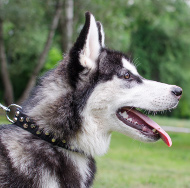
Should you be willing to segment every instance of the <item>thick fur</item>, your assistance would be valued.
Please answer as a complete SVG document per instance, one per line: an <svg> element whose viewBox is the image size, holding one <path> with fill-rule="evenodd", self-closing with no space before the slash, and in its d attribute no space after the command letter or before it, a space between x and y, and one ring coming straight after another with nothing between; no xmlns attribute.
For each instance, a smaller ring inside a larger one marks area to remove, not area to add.
<svg viewBox="0 0 190 188"><path fill-rule="evenodd" d="M110 50L104 47L104 42L105 38L102 26L100 22L96 22L92 14L88 12L86 15L86 22L77 40L72 48L57 68L47 73L38 83L22 106L23 112L33 119L39 127L45 131L53 132L59 138L64 138L71 145L75 148L82 150L85 154L69 151L51 144L14 125L5 125L1 128L0 135L0 187L9 188L42 188L80 188L91 187L96 169L95 162L93 158L96 155L102 155L106 153L108 149L112 132L117 131L136 139L146 142L152 142L157 140L145 136L137 130L126 125L116 117L116 113L119 108L126 106L142 108L146 110L155 111L161 111L167 109L171 109L177 106L179 98L175 95L173 91L177 86L169 85L145 79L139 75L134 65L128 61L127 57L122 53ZM123 75L130 73L130 78L126 80Z"/></svg>

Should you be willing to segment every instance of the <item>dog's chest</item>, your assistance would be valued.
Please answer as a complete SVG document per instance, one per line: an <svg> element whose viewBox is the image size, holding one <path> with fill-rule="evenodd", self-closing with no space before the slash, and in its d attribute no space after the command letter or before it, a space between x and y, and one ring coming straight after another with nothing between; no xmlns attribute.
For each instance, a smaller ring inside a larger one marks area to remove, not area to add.
<svg viewBox="0 0 190 188"><path fill-rule="evenodd" d="M72 153L69 158L70 158L72 164L75 169L76 173L75 180L79 182L81 188L91 187L90 186L92 185L94 178L94 177L96 170L95 162L93 158L89 157L85 157L84 155L80 155Z"/></svg>
<svg viewBox="0 0 190 188"><path fill-rule="evenodd" d="M23 130L18 129L11 126L11 130L5 129L1 134L0 145L1 149L0 156L0 161L1 171L3 171L3 176L1 175L0 179L5 179L3 180L7 183L7 187L14 187L14 185L18 185L18 187L45 188L65 188L69 187L78 188L87 188L91 186L93 181L95 172L96 170L95 165L95 161L91 157L87 157L83 154L67 151L63 149L57 147L53 147L48 143L44 141L37 139L30 134L26 132L22 134L18 133L17 129L21 131ZM2 183L0 180L0 187L2 187Z"/></svg>
<svg viewBox="0 0 190 188"><path fill-rule="evenodd" d="M55 162L54 167L52 167L51 173L44 168L42 174L41 179L42 180L38 182L42 185L38 187L51 188L64 188L68 187L79 188L87 188L91 186L93 182L94 178L94 175L96 171L95 162L91 157L87 157L83 155L75 153L69 153L68 151L67 155L64 155L64 159L62 158L56 165L56 161L53 162Z"/></svg>
<svg viewBox="0 0 190 188"><path fill-rule="evenodd" d="M38 187L49 188L65 188L69 187L78 188L89 188L92 184L94 179L94 175L96 171L95 163L94 159L75 153L71 153L71 155L68 151L69 154L68 154L62 158L58 161L54 161L54 166L52 166L52 170L48 164L49 168L47 171L47 168L43 168L42 173L41 179L39 182L40 186Z"/></svg>

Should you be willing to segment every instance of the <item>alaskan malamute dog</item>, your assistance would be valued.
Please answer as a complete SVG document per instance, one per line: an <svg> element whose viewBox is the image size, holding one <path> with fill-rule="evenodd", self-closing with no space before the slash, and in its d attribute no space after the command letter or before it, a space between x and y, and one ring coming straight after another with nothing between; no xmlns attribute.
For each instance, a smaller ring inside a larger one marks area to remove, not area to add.
<svg viewBox="0 0 190 188"><path fill-rule="evenodd" d="M102 155L106 153L109 147L112 132L116 131L141 141L146 142L154 142L161 138L170 147L172 143L167 133L157 124L144 114L137 110L137 108L143 109L147 111L161 111L174 108L177 106L182 93L182 89L174 85L170 85L148 80L139 75L135 67L127 58L123 53L107 49L104 44L104 33L103 28L100 22L96 22L94 16L87 11L85 24L79 36L74 45L64 59L57 68L48 72L34 89L26 102L16 111L13 125L3 125L0 132L0 187L7 188L83 188L92 186L93 181L96 170L95 162L93 157L97 155Z"/></svg>

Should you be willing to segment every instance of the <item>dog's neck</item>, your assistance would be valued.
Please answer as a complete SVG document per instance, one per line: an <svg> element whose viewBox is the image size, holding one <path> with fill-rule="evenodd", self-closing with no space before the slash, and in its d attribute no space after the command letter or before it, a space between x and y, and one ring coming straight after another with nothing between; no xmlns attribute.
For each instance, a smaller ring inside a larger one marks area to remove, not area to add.
<svg viewBox="0 0 190 188"><path fill-rule="evenodd" d="M77 137L75 139L71 140L72 145L80 150L84 151L86 154L94 157L95 156L101 156L107 153L110 143L111 137L111 133L109 134L104 134L104 133L100 131L95 132L91 131L88 131L89 126L92 126L90 125L89 124L88 128L83 128L83 130L82 131L78 133Z"/></svg>
<svg viewBox="0 0 190 188"><path fill-rule="evenodd" d="M75 152L86 155L85 154L82 150L78 150L77 148L72 145L67 143L67 141L63 138L61 138L57 137L55 133L47 131L45 131L38 125L29 117L25 114L23 113L21 109L17 109L15 113L15 115L13 119L14 123L13 124L31 133L37 137L48 142L53 145L56 146L63 148L69 151Z"/></svg>
<svg viewBox="0 0 190 188"><path fill-rule="evenodd" d="M20 110L18 109L15 114L14 120L14 124L31 133L39 138L44 140L55 146L57 146L65 149L69 151L78 153L84 155L89 156L102 155L106 153L108 149L110 141L111 136L112 135L101 131L97 129L96 125L91 120L89 124L88 122L84 122L84 126L83 126L81 131L79 131L77 135L71 139L70 138L69 143L63 138L56 137L55 133L45 130L35 123L31 118L26 115Z"/></svg>
<svg viewBox="0 0 190 188"><path fill-rule="evenodd" d="M85 112L86 110L83 111L83 116L84 116L82 124L81 131L79 131L76 138L74 140L73 138L72 144L76 146L77 145L84 151L91 155L92 156L96 156L96 155L100 156L104 155L108 151L110 143L111 137L111 131L108 130L104 127L102 126L105 124L102 124L100 116L102 116L101 111L97 113L94 113L92 109L91 112L88 112L88 116L85 116Z"/></svg>

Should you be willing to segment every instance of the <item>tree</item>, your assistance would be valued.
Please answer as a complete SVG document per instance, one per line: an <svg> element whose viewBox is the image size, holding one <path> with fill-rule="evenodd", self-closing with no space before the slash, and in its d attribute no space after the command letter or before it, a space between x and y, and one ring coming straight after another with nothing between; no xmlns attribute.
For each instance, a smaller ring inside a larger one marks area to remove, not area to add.
<svg viewBox="0 0 190 188"><path fill-rule="evenodd" d="M190 41L188 32L187 32L190 28L190 23L189 19L187 19L190 15L189 7L185 1L176 1L168 0L170 1L145 0L141 6L137 0L130 8L129 14L135 10L135 24L131 33L131 41L130 50L133 54L133 59L139 58L142 65L138 67L140 72L147 78L152 79L170 84L178 85L185 89L190 91L190 87L188 85L189 78L189 73L187 73L188 68L190 68L189 62L190 56L189 49L190 51ZM172 113L176 115L174 116L186 117L190 116L189 110L190 104L190 97L185 92L180 102L179 107ZM147 11L148 7L151 7L151 11Z"/></svg>
<svg viewBox="0 0 190 188"><path fill-rule="evenodd" d="M17 0L13 1L7 0L1 0L2 4L0 8L0 16L3 26L3 32L1 32L4 45L4 55L6 63L3 64L1 59L1 66L5 65L7 71L6 76L9 76L14 92L14 98L17 100L22 96L29 79L33 80L31 85L34 85L37 75L41 74L40 68L45 65L37 62L47 62L43 71L55 67L56 61L61 60L62 52L67 52L72 43L72 39L76 38L84 23L84 14L88 9L95 15L97 20L102 21L106 35L105 42L106 46L112 49L121 51L129 55L131 61L138 65L139 72L146 78L181 86L185 91L179 104L178 108L174 111L173 115L183 117L190 117L190 95L187 95L190 91L189 83L190 79L189 73L190 63L189 65L190 53L190 39L189 35L190 25L190 8L185 0L178 1L170 0L166 1L150 0L134 0L103 1L103 0L86 1L80 0L75 1L71 0L63 0L63 11L60 18L59 28L55 30L53 40L49 54L49 47L44 51L47 42L49 30L50 20L54 17L56 8L55 4L59 0L49 0L45 1L41 0ZM1 77L6 73L1 68L0 91L0 100L2 97L3 89L9 94L2 85L6 85ZM46 55L41 59L43 51ZM31 79L33 72L35 76ZM3 52L2 47L0 51Z"/></svg>
<svg viewBox="0 0 190 188"><path fill-rule="evenodd" d="M64 6L63 13L61 16L60 25L61 40L61 44L62 50L63 52L67 52L72 46L73 28L74 10L74 4L73 0L65 0Z"/></svg>
<svg viewBox="0 0 190 188"><path fill-rule="evenodd" d="M3 38L3 21L0 17L0 57L1 67L1 71L2 79L5 91L4 94L4 100L6 105L10 104L14 101L13 96L13 90L11 82L9 75L8 69L7 67L7 63L5 50ZM0 5L1 7L1 3Z"/></svg>
<svg viewBox="0 0 190 188"><path fill-rule="evenodd" d="M30 92L33 87L35 86L36 78L39 73L43 67L45 62L45 60L51 46L54 34L55 34L55 31L58 25L59 20L61 15L63 2L62 0L58 0L56 6L54 16L52 20L52 21L49 32L46 42L44 46L44 48L42 52L39 57L38 62L37 60L37 65L33 71L33 72L27 85L26 88L18 102L19 103L20 103L26 99Z"/></svg>
<svg viewBox="0 0 190 188"><path fill-rule="evenodd" d="M30 18L35 18L35 11L38 10L41 15L44 15L42 7L42 4L45 8L44 2L32 1L23 2L19 0L17 2L11 1L12 2L6 1L1 1L1 5L0 26L0 47L1 69L1 74L3 83L5 90L4 94L6 97L5 103L8 105L13 102L13 89L11 81L9 78L9 72L7 68L9 64L14 67L14 62L14 58L18 60L23 58L26 54L26 47L22 45L15 47L14 52L16 50L15 55L11 52L9 53L9 57L7 57L11 60L7 63L7 59L3 40L7 37L3 35L3 22L5 18L6 23L12 27L13 27L12 31L15 35L23 35L20 37L16 38L21 40L14 42L18 44L21 41L27 40L24 35L21 34L23 29L27 32L28 29L28 33L25 35L30 35L31 27L29 24L24 25L28 21L35 29L35 23L33 26L33 20ZM55 6L55 11L52 17L53 17L46 40L45 44L41 53L40 54L35 67L30 65L33 70L31 75L29 72L30 77L27 85L21 97L18 101L18 103L22 102L28 95L30 91L35 84L36 78L43 66L45 62L46 57L51 46L52 42L60 17L62 10L63 0L57 0ZM24 64L21 65L25 68L27 64L26 58ZM23 28L18 33L17 27ZM30 10L30 5L36 8ZM18 18L16 21L14 17L9 16L13 15ZM20 46L20 52L16 51L19 48ZM8 49L11 51L12 46ZM14 14L16 10L20 10ZM31 59L33 55L31 53ZM30 58L29 52L28 57ZM27 28L28 25L30 29ZM26 7L26 3L28 3L27 5ZM34 51L36 51L37 47ZM23 52L23 57L22 55ZM18 66L17 69L18 71Z"/></svg>

